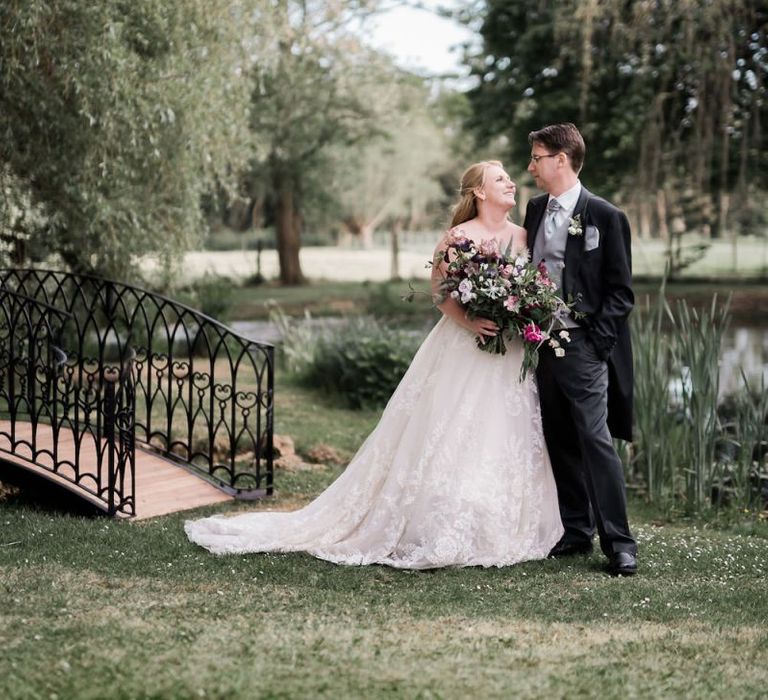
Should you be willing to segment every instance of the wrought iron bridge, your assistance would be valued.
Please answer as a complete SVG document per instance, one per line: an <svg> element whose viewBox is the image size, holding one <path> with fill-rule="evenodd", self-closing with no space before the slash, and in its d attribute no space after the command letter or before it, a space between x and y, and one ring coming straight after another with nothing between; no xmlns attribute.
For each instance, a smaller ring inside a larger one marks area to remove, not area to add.
<svg viewBox="0 0 768 700"><path fill-rule="evenodd" d="M273 488L272 438L273 427L274 347L243 338L212 318L167 297L130 285L98 277L35 269L0 269L0 481L35 483L62 488L92 508L110 515L142 518L229 499L269 496Z"/></svg>

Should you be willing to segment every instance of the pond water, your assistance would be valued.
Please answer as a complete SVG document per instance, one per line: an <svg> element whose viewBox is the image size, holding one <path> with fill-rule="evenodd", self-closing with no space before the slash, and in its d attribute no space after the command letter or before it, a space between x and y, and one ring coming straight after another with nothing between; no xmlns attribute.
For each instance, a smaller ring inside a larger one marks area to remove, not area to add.
<svg viewBox="0 0 768 700"><path fill-rule="evenodd" d="M758 386L762 376L768 386L768 327L744 326L732 326L724 339L724 346L721 358L720 385L720 395L725 396L740 390L743 385L741 374L742 369L753 387ZM253 340L277 343L281 342L281 333L277 326L269 321L236 321L229 324L235 332ZM315 326L328 328L345 322L344 318L313 318L302 322ZM428 327L413 329L417 333L425 333Z"/></svg>
<svg viewBox="0 0 768 700"><path fill-rule="evenodd" d="M741 375L742 369L753 387L759 386L761 376L768 387L768 327L755 327L737 326L731 328L724 340L724 346L721 358L720 377L720 395L727 395L736 391L744 385Z"/></svg>

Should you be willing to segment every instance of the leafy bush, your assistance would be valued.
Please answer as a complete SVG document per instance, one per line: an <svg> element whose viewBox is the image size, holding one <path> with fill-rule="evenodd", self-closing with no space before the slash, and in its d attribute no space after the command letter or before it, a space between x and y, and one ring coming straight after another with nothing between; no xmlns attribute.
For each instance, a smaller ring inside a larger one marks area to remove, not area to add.
<svg viewBox="0 0 768 700"><path fill-rule="evenodd" d="M279 309L273 312L272 317L281 329L283 337L282 350L288 371L303 383L329 392L342 398L343 402L352 408L375 407L384 405L404 375L421 341L421 334L393 329L370 318L348 319L339 324L312 327L309 315L302 323L289 320Z"/></svg>
<svg viewBox="0 0 768 700"><path fill-rule="evenodd" d="M294 320L287 316L276 303L270 302L271 308L269 318L278 328L282 337L281 350L277 355L278 361L294 377L302 378L306 376L315 361L315 351L318 339L316 330L310 325L311 317L308 311L305 315L304 322Z"/></svg>
<svg viewBox="0 0 768 700"><path fill-rule="evenodd" d="M418 347L420 338L414 334L390 329L371 320L357 320L338 333L321 339L316 349L314 361L307 378L312 384L340 394L351 407L380 406L385 404L404 375Z"/></svg>
<svg viewBox="0 0 768 700"><path fill-rule="evenodd" d="M219 321L227 320L233 301L233 289L235 285L229 277L207 273L182 289L175 295L176 299L212 318Z"/></svg>

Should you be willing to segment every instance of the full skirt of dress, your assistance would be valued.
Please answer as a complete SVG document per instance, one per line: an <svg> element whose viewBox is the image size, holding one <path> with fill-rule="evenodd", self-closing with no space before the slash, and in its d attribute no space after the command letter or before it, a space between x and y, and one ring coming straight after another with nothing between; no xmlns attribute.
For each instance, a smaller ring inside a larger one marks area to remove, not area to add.
<svg viewBox="0 0 768 700"><path fill-rule="evenodd" d="M303 551L332 562L351 565L381 564L408 569L471 566L503 566L545 557L563 533L558 506L556 488L544 440L535 381L530 375L522 384L518 380L523 351L519 343L511 343L505 356L478 351L472 334L444 316L428 335L387 405L378 424L338 479L305 508L292 512L256 512L231 517L217 516L186 522L185 529L190 540L216 554Z"/></svg>

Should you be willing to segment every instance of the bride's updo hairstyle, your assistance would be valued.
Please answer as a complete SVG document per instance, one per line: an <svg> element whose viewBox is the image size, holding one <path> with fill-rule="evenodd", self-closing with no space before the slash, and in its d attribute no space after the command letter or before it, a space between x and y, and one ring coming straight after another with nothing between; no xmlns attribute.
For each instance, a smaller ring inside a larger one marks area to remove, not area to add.
<svg viewBox="0 0 768 700"><path fill-rule="evenodd" d="M486 170L492 165L504 168L500 161L493 160L489 161L481 161L470 166L466 169L461 178L459 193L459 200L453 208L452 217L449 228L453 228L458 225L476 217L478 213L475 190L484 186Z"/></svg>

